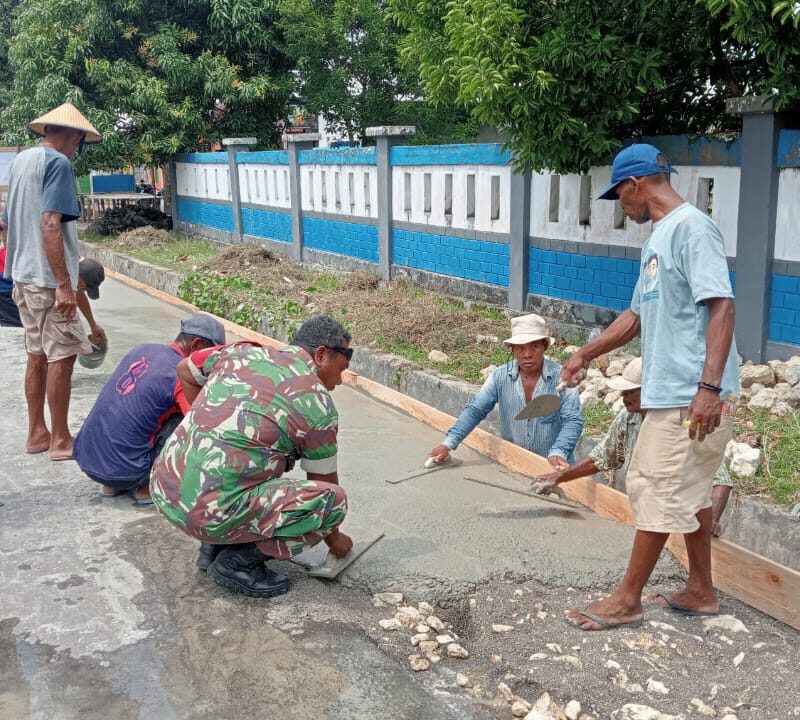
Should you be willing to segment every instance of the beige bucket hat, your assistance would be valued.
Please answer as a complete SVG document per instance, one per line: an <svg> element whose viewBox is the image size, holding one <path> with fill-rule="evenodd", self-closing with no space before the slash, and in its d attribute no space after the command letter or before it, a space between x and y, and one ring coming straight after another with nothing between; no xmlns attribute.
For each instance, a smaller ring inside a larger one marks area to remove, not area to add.
<svg viewBox="0 0 800 720"><path fill-rule="evenodd" d="M60 126L75 129L85 133L84 143L99 143L103 140L99 133L76 107L70 103L64 103L31 122L27 126L30 131L41 136L45 135L45 126Z"/></svg>
<svg viewBox="0 0 800 720"><path fill-rule="evenodd" d="M641 387L642 383L642 359L639 357L631 361L625 368L622 375L609 378L606 382L608 386L615 390L620 391L633 390Z"/></svg>
<svg viewBox="0 0 800 720"><path fill-rule="evenodd" d="M546 322L540 315L532 314L511 318L511 336L503 342L508 345L522 345L542 339L546 339L551 346L554 342L554 338L550 336Z"/></svg>

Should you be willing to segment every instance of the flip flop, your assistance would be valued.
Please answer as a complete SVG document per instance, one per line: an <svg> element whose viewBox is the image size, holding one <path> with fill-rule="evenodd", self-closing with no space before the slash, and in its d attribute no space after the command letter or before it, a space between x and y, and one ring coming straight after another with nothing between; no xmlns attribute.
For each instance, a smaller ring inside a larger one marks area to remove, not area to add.
<svg viewBox="0 0 800 720"><path fill-rule="evenodd" d="M640 627L643 623L643 617L637 620L621 622L612 622L590 612L585 610L581 611L576 611L578 615L582 616L600 625L600 631L620 628L625 627L635 628ZM568 619L564 619L566 623L574 628L584 632L588 632L599 631L589 628L584 628L577 624L572 622Z"/></svg>
<svg viewBox="0 0 800 720"><path fill-rule="evenodd" d="M699 610L682 606L675 602L669 594L658 592L653 595L649 604L659 607L664 610L687 617L702 616L717 616L720 611L712 612ZM653 601L658 598L662 598L667 603L667 607Z"/></svg>
<svg viewBox="0 0 800 720"><path fill-rule="evenodd" d="M132 504L136 507L145 507L153 505L155 503L151 497L141 498L136 498L132 495L134 501Z"/></svg>
<svg viewBox="0 0 800 720"><path fill-rule="evenodd" d="M96 494L102 498L113 498L118 496L124 494L124 491L117 491L110 493L105 492L99 489Z"/></svg>

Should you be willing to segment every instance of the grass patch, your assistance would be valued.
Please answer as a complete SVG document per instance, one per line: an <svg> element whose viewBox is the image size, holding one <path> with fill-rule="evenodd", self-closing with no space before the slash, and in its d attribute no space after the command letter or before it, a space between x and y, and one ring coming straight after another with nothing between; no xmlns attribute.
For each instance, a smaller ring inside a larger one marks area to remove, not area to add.
<svg viewBox="0 0 800 720"><path fill-rule="evenodd" d="M465 304L463 301L453 298L437 296L433 298L434 304L439 308L448 311L459 313L463 312L465 309Z"/></svg>
<svg viewBox="0 0 800 720"><path fill-rule="evenodd" d="M80 239L86 242L104 247L161 267L178 272L190 272L194 266L205 264L219 255L219 248L207 241L188 237L147 226L116 235L104 236L86 231L79 233Z"/></svg>
<svg viewBox="0 0 800 720"><path fill-rule="evenodd" d="M495 307L483 305L472 305L471 310L473 313L479 317L491 320L508 320L508 319L505 313L502 309Z"/></svg>
<svg viewBox="0 0 800 720"><path fill-rule="evenodd" d="M211 244L200 240L186 238L176 240L166 245L156 248L133 249L126 253L133 257L169 269L184 272L196 265L202 264L212 259L219 254L218 248Z"/></svg>
<svg viewBox="0 0 800 720"><path fill-rule="evenodd" d="M800 418L797 411L780 418L771 417L766 409L751 410L739 407L734 428L734 437L741 442L747 442L762 449L760 464L756 476L748 478L736 477L736 490L745 495L767 495L781 505L790 506L800 500L800 476L797 471L800 466Z"/></svg>
<svg viewBox="0 0 800 720"><path fill-rule="evenodd" d="M100 245L114 239L113 236L104 236L97 233L86 231L79 231L79 236L82 241L92 244Z"/></svg>
<svg viewBox="0 0 800 720"><path fill-rule="evenodd" d="M319 272L313 283L306 288L306 292L316 292L320 290L336 290L341 289L342 285L341 279L335 274L322 271L324 272Z"/></svg>
<svg viewBox="0 0 800 720"><path fill-rule="evenodd" d="M594 438L601 438L607 430L616 414L608 404L601 402L583 407L584 423L584 435Z"/></svg>
<svg viewBox="0 0 800 720"><path fill-rule="evenodd" d="M375 339L375 346L384 351L394 354L416 363L423 363L427 362L427 353L416 345L396 339L391 339L383 337L379 337Z"/></svg>

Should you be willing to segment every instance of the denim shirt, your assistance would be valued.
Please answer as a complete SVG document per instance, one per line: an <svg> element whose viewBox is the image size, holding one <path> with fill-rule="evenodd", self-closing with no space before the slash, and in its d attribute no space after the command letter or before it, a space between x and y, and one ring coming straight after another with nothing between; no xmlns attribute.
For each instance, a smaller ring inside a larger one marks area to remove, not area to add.
<svg viewBox="0 0 800 720"><path fill-rule="evenodd" d="M523 385L516 359L512 360L492 372L477 395L469 401L455 423L445 434L444 444L453 451L489 413L498 403L501 422L501 434L504 439L523 447L543 457L560 456L570 464L574 463L573 452L583 429L584 423L577 389L568 389L562 398L559 410L549 416L520 421L513 420L526 404ZM541 376L533 393L534 397L546 394L555 394L561 371L561 365L545 357Z"/></svg>

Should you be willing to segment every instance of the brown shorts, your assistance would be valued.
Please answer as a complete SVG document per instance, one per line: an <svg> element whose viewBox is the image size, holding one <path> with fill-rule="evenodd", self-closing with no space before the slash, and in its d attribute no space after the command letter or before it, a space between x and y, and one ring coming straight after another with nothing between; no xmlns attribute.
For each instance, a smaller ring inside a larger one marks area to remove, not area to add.
<svg viewBox="0 0 800 720"><path fill-rule="evenodd" d="M15 283L12 296L18 308L22 324L25 331L26 351L34 356L44 354L48 362L54 362L80 354L89 354L93 349L88 340L87 335L77 314L70 320L55 309L55 289L43 288L34 285Z"/></svg>
<svg viewBox="0 0 800 720"><path fill-rule="evenodd" d="M696 515L701 510L711 506L711 494L715 474L721 463L726 445L731 438L733 417L723 416L719 427L701 442L689 438L687 429L684 425L688 415L688 408L648 409L642 425L627 474L627 489L634 517L635 527L640 530L663 533L692 533L700 527Z"/></svg>

